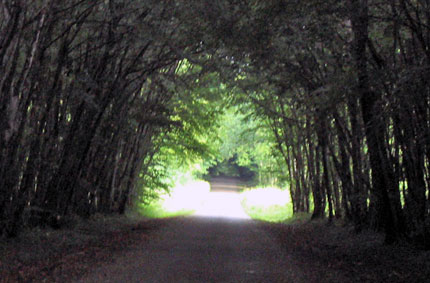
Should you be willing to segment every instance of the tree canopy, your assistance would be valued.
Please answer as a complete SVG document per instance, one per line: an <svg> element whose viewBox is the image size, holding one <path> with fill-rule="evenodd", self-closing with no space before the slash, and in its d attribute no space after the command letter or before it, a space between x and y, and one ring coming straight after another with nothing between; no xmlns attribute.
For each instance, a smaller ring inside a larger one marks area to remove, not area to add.
<svg viewBox="0 0 430 283"><path fill-rule="evenodd" d="M357 230L368 227L384 230L387 243L406 238L426 245L430 233L430 22L428 1L401 0L295 1L276 0L158 1L147 0L59 1L29 1L15 0L0 2L0 234L14 236L31 213L39 209L49 213L45 220L55 224L73 214L87 217L95 213L122 213L144 183L158 182L166 164L173 163L180 165L205 160L207 169L217 156L231 157L235 152L243 165L257 164L261 178L288 184L295 212L308 211L315 217L342 218L353 223ZM240 128L235 121L223 134L216 130L222 117L228 117L227 104L243 114ZM216 140L221 137L231 141L218 151Z"/></svg>

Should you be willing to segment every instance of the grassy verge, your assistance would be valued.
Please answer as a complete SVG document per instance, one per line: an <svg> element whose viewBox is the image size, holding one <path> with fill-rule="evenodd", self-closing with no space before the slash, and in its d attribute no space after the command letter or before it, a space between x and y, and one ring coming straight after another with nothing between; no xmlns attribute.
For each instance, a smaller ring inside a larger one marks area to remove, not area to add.
<svg viewBox="0 0 430 283"><path fill-rule="evenodd" d="M141 206L139 210L142 216L150 218L164 218L173 217L184 216L193 214L195 210L193 209L183 209L175 210L171 211L166 209L163 204L163 201L158 200L148 205Z"/></svg>
<svg viewBox="0 0 430 283"><path fill-rule="evenodd" d="M297 213L295 214L291 217L282 222L283 224L294 225L298 225L306 223L310 221L311 219L312 214L311 213L307 213L301 212L303 213Z"/></svg>
<svg viewBox="0 0 430 283"><path fill-rule="evenodd" d="M258 188L256 189L245 190L242 194L242 199L241 204L245 211L251 218L271 222L283 222L292 217L292 204L289 198L288 192L279 189L273 188Z"/></svg>

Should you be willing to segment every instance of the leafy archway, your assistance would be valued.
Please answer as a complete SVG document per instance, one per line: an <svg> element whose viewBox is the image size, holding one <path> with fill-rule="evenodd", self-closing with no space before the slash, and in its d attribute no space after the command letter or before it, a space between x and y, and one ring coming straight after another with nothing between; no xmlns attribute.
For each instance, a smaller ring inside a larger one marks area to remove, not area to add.
<svg viewBox="0 0 430 283"><path fill-rule="evenodd" d="M55 227L73 213L86 217L98 213L123 213L132 200L141 194L150 195L154 186L162 186L171 173L170 163L175 168L201 166L195 170L203 174L221 154L216 146L218 119L228 105L242 115L248 125L240 136L245 140L232 154L237 154L237 164L250 168L256 164L259 182L289 183L294 212L312 211L314 218L342 218L353 223L359 231L363 226L384 229L389 243L405 236L425 243L429 233L429 168L430 152L429 69L430 61L428 5L426 1L286 1L282 0L264 1L184 1L122 0L90 1L72 0L68 1L1 1L0 9L0 234L14 236L21 226L37 215ZM257 139L249 144L248 137Z"/></svg>

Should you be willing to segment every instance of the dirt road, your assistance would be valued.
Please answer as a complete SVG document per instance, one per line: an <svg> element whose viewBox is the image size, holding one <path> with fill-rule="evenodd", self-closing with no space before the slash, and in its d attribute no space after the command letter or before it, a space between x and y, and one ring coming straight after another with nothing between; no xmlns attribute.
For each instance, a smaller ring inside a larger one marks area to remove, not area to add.
<svg viewBox="0 0 430 283"><path fill-rule="evenodd" d="M353 233L349 226L330 224L324 221L302 222L287 225L256 222L242 217L235 180L220 180L217 187L212 186L211 196L207 200L199 216L180 218L134 221L119 217L105 218L82 223L73 229L56 231L46 230L30 232L15 241L0 243L0 277L0 283L7 282L285 282L360 282L388 282L392 283L409 282L430 282L430 252L417 250L407 246L384 246L382 235L367 230L359 234Z"/></svg>
<svg viewBox="0 0 430 283"><path fill-rule="evenodd" d="M199 216L153 220L141 220L137 223L121 224L112 220L109 225L103 221L95 222L86 228L55 233L42 231L40 244L23 246L27 239L3 249L3 269L0 255L0 282L189 282L334 282L403 282L427 282L430 277L430 253L405 246L384 246L382 235L369 231L356 234L347 226L329 224L325 221L299 222L288 225L256 222L243 217L237 193L238 187L234 180L218 179L218 185L212 186L211 195L204 204L205 209L199 212ZM50 251L51 256L35 261L41 250ZM90 240L84 241L90 235ZM75 241L77 237L82 241Z"/></svg>
<svg viewBox="0 0 430 283"><path fill-rule="evenodd" d="M241 185L237 178L227 178L220 177L212 179L211 190L201 210L196 211L195 217L178 218L150 234L152 240L114 260L115 262L97 267L78 282L318 282L317 278L311 278L312 274L304 271L285 250L275 238L264 228L262 224L249 219L241 207L239 193Z"/></svg>
<svg viewBox="0 0 430 283"><path fill-rule="evenodd" d="M392 283L409 282L427 282L430 277L430 253L426 251L419 251L406 246L384 246L382 236L373 232L355 234L347 227L328 225L324 222L308 223L296 223L291 225L262 223L243 219L238 219L199 217L178 218L140 221L136 223L120 224L116 218L95 222L84 230L78 229L54 232L40 231L37 242L33 234L15 243L10 243L3 248L0 254L0 282L186 282L331 282L388 282Z"/></svg>
<svg viewBox="0 0 430 283"><path fill-rule="evenodd" d="M154 233L150 242L116 259L114 263L97 267L78 282L309 282L302 270L293 263L287 254L283 253L281 248L259 224L250 220L236 220L225 218L211 218L195 217L179 219L171 222Z"/></svg>
<svg viewBox="0 0 430 283"><path fill-rule="evenodd" d="M197 216L178 219L161 228L152 235L151 241L119 258L112 264L100 266L79 282L309 282L303 275L300 269L296 267L269 234L257 223L248 219L244 219L246 215L241 208L238 192L240 188L235 178L218 178L211 182L211 191L201 211L197 211Z"/></svg>
<svg viewBox="0 0 430 283"><path fill-rule="evenodd" d="M243 189L244 185L243 181L239 178L231 177L213 177L210 182L211 190L211 192L239 192Z"/></svg>

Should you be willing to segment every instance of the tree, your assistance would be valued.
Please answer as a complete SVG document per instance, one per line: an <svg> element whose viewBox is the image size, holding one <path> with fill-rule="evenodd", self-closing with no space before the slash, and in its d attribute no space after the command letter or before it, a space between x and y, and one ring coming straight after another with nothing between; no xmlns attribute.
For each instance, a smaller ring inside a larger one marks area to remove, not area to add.
<svg viewBox="0 0 430 283"><path fill-rule="evenodd" d="M0 230L1 235L15 235L22 224L24 211L39 208L53 219L61 219L75 212L87 216L97 212L121 213L141 184L162 176L156 167L173 161L165 157L170 154L179 154L179 160L206 160L207 168L216 158L216 119L227 103L242 111L245 121L233 130L243 133L223 149L225 157L237 152L241 164L259 163L262 181L267 176L289 184L295 211L312 211L314 217L343 217L353 222L357 231L367 227L385 230L387 243L406 237L426 245L429 234L429 169L430 151L429 70L430 60L428 2L406 0L378 1L369 0L288 2L283 0L263 1L122 1L16 1L0 2ZM257 151L251 151L246 146L257 141ZM244 144L232 150L238 142Z"/></svg>

